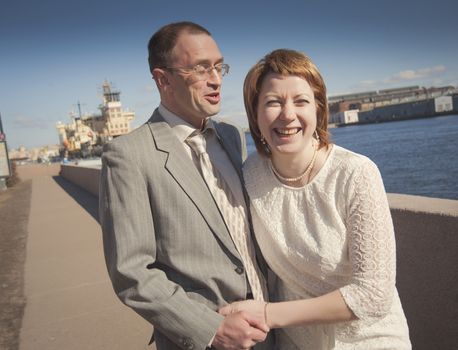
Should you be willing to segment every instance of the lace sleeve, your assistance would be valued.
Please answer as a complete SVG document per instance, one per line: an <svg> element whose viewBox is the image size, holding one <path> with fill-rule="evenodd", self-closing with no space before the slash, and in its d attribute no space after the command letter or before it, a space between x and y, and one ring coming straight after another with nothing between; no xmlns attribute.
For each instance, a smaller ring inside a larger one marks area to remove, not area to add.
<svg viewBox="0 0 458 350"><path fill-rule="evenodd" d="M347 218L346 222L348 242L348 252L352 270L351 283L339 289L347 305L359 319L376 318L383 317L390 309L395 288L396 263L394 229L387 199L380 173L376 165L370 161L366 161L351 175L347 203Z"/></svg>

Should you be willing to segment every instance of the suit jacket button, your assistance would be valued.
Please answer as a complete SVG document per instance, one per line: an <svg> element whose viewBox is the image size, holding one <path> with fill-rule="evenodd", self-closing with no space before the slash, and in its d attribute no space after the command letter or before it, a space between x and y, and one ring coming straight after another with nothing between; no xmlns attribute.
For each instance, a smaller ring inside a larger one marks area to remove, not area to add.
<svg viewBox="0 0 458 350"><path fill-rule="evenodd" d="M237 267L235 270L236 273L240 275L244 273L244 268L242 267Z"/></svg>
<svg viewBox="0 0 458 350"><path fill-rule="evenodd" d="M182 340L182 344L183 344L185 348L190 350L194 349L194 345L191 339L187 338L185 338Z"/></svg>

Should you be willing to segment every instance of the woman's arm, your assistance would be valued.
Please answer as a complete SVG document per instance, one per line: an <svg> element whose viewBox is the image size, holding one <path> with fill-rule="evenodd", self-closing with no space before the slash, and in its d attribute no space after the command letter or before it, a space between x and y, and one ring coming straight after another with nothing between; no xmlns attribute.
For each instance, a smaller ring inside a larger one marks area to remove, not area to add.
<svg viewBox="0 0 458 350"><path fill-rule="evenodd" d="M339 291L334 291L319 297L308 299L271 303L267 303L259 301L251 300L236 302L219 309L221 314L226 315L240 311L246 311L260 321L264 321L269 328L282 328L298 326L304 326L309 324L322 323L332 323L353 320L355 317L352 311L347 306Z"/></svg>
<svg viewBox="0 0 458 350"><path fill-rule="evenodd" d="M237 311L244 310L266 320L267 325L271 328L279 328L321 323L330 323L347 321L359 318L383 317L390 309L393 292L395 288L395 247L393 226L382 180L376 165L370 161L366 161L355 170L350 179L351 184L346 198L347 208L347 217L346 221L348 240L348 251L352 272L350 282L345 286L322 296L309 299L265 304L261 302L249 301L234 303L220 310L224 314Z"/></svg>
<svg viewBox="0 0 458 350"><path fill-rule="evenodd" d="M309 299L274 303L270 303L266 305L266 312L265 316L267 325L271 328L281 328L299 326L303 326L311 324L332 323L336 322L349 321L355 319L353 312L347 306L339 291L336 290L325 295Z"/></svg>
<svg viewBox="0 0 458 350"><path fill-rule="evenodd" d="M359 319L377 319L385 316L391 308L393 296L395 291L396 267L396 252L394 230L387 198L380 173L376 165L371 160L365 160L353 173L349 180L349 186L347 202L347 218L346 222L348 242L348 253L352 271L349 283L341 288L340 291L347 305Z"/></svg>

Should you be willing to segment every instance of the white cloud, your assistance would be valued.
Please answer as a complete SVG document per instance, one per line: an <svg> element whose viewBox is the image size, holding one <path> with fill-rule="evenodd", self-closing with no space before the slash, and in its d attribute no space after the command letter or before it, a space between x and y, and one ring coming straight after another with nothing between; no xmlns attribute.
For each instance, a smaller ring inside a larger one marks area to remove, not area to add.
<svg viewBox="0 0 458 350"><path fill-rule="evenodd" d="M364 80L360 82L361 85L372 86L378 83L377 82L376 80Z"/></svg>
<svg viewBox="0 0 458 350"><path fill-rule="evenodd" d="M422 79L435 77L441 74L446 71L446 67L442 65L438 65L433 67L423 68L415 70L408 70L402 71L387 78L382 81L385 83L392 83Z"/></svg>
<svg viewBox="0 0 458 350"><path fill-rule="evenodd" d="M27 117L21 116L15 116L12 122L13 126L13 127L17 128L28 129L47 129L50 127L51 123L50 121L46 121L46 120Z"/></svg>
<svg viewBox="0 0 458 350"><path fill-rule="evenodd" d="M443 73L447 71L447 68L443 65L437 65L437 66L422 68L414 70L410 69L399 72L380 80L364 80L359 82L352 87L352 92L359 91L375 90L390 87L402 86L405 83L409 84L414 83L426 86L433 86L446 85L448 81L443 79Z"/></svg>

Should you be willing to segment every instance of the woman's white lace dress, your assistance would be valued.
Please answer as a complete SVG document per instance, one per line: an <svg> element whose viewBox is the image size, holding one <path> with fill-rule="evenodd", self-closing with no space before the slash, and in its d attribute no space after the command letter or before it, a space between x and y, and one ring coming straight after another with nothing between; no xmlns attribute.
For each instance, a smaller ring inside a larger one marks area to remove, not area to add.
<svg viewBox="0 0 458 350"><path fill-rule="evenodd" d="M317 325L279 330L277 348L282 350L297 349L305 350L332 349L411 349L406 321L395 285L396 264L394 231L386 195L380 173L375 164L366 157L334 145L323 167L310 183L300 188L288 187L277 180L270 167L270 160L255 153L250 156L244 166L244 176L250 200L255 234L263 255L271 268L279 278L273 289L274 299L279 300L303 299L321 295L339 289L346 303L359 319L354 321L324 325Z"/></svg>

